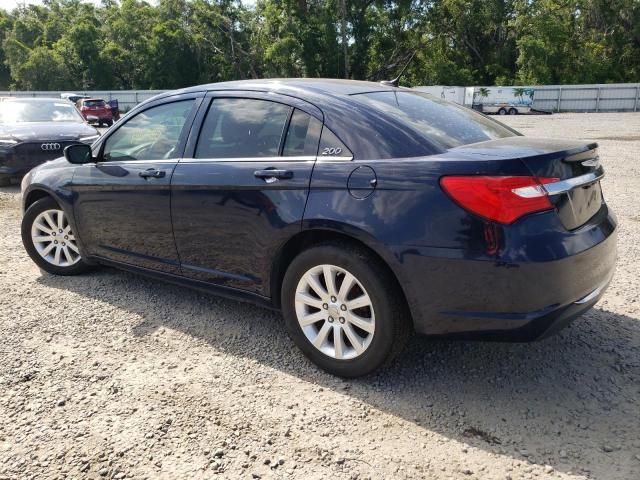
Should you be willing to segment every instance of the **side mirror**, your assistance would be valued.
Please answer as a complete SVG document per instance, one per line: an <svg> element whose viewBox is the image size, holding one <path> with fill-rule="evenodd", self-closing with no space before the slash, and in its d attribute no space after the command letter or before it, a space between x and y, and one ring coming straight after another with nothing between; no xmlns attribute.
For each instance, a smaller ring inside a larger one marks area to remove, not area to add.
<svg viewBox="0 0 640 480"><path fill-rule="evenodd" d="M64 150L64 156L69 163L76 164L84 164L89 163L93 161L92 155L92 151L90 146L85 144L76 144L67 146Z"/></svg>

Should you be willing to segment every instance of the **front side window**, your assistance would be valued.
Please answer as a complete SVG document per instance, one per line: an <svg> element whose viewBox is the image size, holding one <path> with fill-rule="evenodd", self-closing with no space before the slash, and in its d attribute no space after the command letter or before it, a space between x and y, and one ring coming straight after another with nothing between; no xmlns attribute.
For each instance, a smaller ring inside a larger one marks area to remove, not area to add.
<svg viewBox="0 0 640 480"><path fill-rule="evenodd" d="M281 142L285 126L291 111L291 107L278 103L257 99L217 98L212 102L201 130L194 158L253 158L278 156Z"/></svg>
<svg viewBox="0 0 640 480"><path fill-rule="evenodd" d="M167 159L172 158L176 155L181 133L194 104L194 100L185 100L153 107L139 113L130 119L117 130L106 140L103 155L104 161L152 160Z"/></svg>
<svg viewBox="0 0 640 480"><path fill-rule="evenodd" d="M447 148L517 135L513 131L495 121L485 117L470 109L437 98L425 93L402 91L385 91L353 95L354 99L393 116L398 120L433 142Z"/></svg>

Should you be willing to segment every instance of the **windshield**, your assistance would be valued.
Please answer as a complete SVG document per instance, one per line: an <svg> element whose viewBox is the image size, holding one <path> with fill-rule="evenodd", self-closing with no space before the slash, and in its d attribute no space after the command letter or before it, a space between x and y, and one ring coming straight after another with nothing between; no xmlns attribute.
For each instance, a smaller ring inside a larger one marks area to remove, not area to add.
<svg viewBox="0 0 640 480"><path fill-rule="evenodd" d="M402 91L386 91L384 92L375 92L353 95L354 98L375 108L390 114L424 136L447 149L462 145L518 135L517 133L498 123L468 108L446 101L438 99L426 93Z"/></svg>
<svg viewBox="0 0 640 480"><path fill-rule="evenodd" d="M84 120L73 105L65 101L53 102L45 102L37 101L33 102L23 101L8 101L4 102L0 102L0 123L18 123L41 122L83 122Z"/></svg>

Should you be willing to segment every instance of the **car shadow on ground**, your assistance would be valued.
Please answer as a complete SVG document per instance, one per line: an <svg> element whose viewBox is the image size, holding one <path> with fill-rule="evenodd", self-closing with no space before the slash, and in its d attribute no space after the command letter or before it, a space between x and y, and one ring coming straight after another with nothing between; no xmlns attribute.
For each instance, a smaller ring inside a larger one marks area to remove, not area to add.
<svg viewBox="0 0 640 480"><path fill-rule="evenodd" d="M552 465L557 471L580 473L591 478L631 478L640 465L638 402L640 379L640 320L598 308L593 309L560 334L541 342L526 344L450 341L414 337L401 356L382 371L366 378L345 381L320 371L291 346L279 314L246 304L215 297L110 269L101 269L80 278L43 275L38 281L46 286L72 291L87 297L95 297L125 311L137 314L142 320L132 327L132 335L143 338L161 327L177 330L208 342L213 347L231 355L249 358L275 369L355 398L381 411L400 417L425 429L490 452L537 464ZM146 308L153 301L156 308Z"/></svg>

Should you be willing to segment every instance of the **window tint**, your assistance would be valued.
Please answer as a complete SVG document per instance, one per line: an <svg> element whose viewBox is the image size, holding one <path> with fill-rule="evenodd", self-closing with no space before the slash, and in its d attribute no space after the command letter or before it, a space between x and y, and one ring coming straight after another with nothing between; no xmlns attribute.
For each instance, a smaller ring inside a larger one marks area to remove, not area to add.
<svg viewBox="0 0 640 480"><path fill-rule="evenodd" d="M270 101L251 99L242 99L220 98L213 101L203 125L196 150L195 158L249 158L278 156L281 141L286 122L292 107Z"/></svg>
<svg viewBox="0 0 640 480"><path fill-rule="evenodd" d="M342 157L351 158L353 157L352 153L333 132L324 126L322 130L322 134L321 136L318 155L323 156Z"/></svg>
<svg viewBox="0 0 640 480"><path fill-rule="evenodd" d="M128 160L155 160L172 158L176 153L180 135L186 120L193 106L194 100L187 100L162 105L148 109L136 115L130 119L111 135L106 141L102 157L107 161Z"/></svg>
<svg viewBox="0 0 640 480"><path fill-rule="evenodd" d="M87 100L89 101L84 101L84 106L91 107L103 107L106 105L105 104L104 100Z"/></svg>
<svg viewBox="0 0 640 480"><path fill-rule="evenodd" d="M434 142L446 148L452 148L457 146L516 135L515 133L495 121L481 115L468 108L442 100L425 93L400 91L378 92L354 95L353 98L391 115Z"/></svg>
<svg viewBox="0 0 640 480"><path fill-rule="evenodd" d="M308 114L296 109L291 118L284 145L283 152L283 156L313 156L317 155L319 138L322 126L322 123Z"/></svg>

